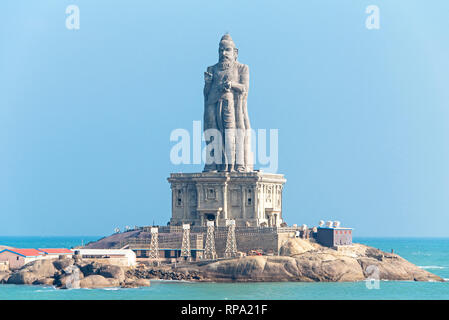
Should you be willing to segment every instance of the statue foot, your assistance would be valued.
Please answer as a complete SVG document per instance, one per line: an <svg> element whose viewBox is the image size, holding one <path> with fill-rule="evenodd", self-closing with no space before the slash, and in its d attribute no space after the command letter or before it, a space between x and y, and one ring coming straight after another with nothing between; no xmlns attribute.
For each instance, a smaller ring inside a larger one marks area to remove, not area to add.
<svg viewBox="0 0 449 320"><path fill-rule="evenodd" d="M239 172L246 172L246 170L244 166L237 166L236 171Z"/></svg>

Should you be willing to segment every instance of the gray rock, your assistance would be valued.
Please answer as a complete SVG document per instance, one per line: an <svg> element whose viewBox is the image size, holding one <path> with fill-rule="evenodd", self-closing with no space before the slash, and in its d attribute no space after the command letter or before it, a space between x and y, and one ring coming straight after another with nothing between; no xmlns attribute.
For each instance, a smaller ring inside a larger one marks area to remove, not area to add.
<svg viewBox="0 0 449 320"><path fill-rule="evenodd" d="M125 278L125 274L124 270L120 267L118 266L108 265L104 265L99 268L98 273L100 275L106 278L113 278L117 279L120 283L124 282Z"/></svg>
<svg viewBox="0 0 449 320"><path fill-rule="evenodd" d="M11 275L9 272L0 272L0 284L8 283L7 282L8 280Z"/></svg>
<svg viewBox="0 0 449 320"><path fill-rule="evenodd" d="M149 287L150 285L150 280L146 279L126 279L122 285L121 286L121 287L126 288L130 288L145 287Z"/></svg>
<svg viewBox="0 0 449 320"><path fill-rule="evenodd" d="M54 279L52 278L42 278L40 279L39 279L33 282L34 285L39 285L52 286L54 283Z"/></svg>
<svg viewBox="0 0 449 320"><path fill-rule="evenodd" d="M8 284L32 284L36 281L47 278L52 278L58 270L54 266L52 260L37 260L27 264L19 270L14 272L8 280Z"/></svg>
<svg viewBox="0 0 449 320"><path fill-rule="evenodd" d="M100 288L113 287L117 287L120 285L118 280L116 279L110 278L106 278L100 275L90 275L81 280L79 284L81 288Z"/></svg>
<svg viewBox="0 0 449 320"><path fill-rule="evenodd" d="M136 281L136 285L139 287L149 287L150 285L150 280L146 279L139 279Z"/></svg>
<svg viewBox="0 0 449 320"><path fill-rule="evenodd" d="M55 281L55 283L59 288L64 289L75 288L73 289L80 288L80 282L84 277L83 273L80 270L77 265L70 265L61 271L63 271L64 272L60 275L59 275Z"/></svg>
<svg viewBox="0 0 449 320"><path fill-rule="evenodd" d="M78 264L77 265L82 273L85 275L83 276L97 275L101 266L102 265L95 262L89 263L84 263L82 262Z"/></svg>
<svg viewBox="0 0 449 320"><path fill-rule="evenodd" d="M20 269L20 272L25 272L33 274L36 278L37 279L48 277L53 277L57 270L54 266L52 260L36 260L26 265Z"/></svg>
<svg viewBox="0 0 449 320"><path fill-rule="evenodd" d="M13 273L9 278L7 282L9 284L23 284L30 285L34 283L37 279L36 275L32 273L25 271L20 271Z"/></svg>
<svg viewBox="0 0 449 320"><path fill-rule="evenodd" d="M69 258L64 258L66 259L60 259L53 261L53 264L57 270L62 270L74 264L74 260Z"/></svg>

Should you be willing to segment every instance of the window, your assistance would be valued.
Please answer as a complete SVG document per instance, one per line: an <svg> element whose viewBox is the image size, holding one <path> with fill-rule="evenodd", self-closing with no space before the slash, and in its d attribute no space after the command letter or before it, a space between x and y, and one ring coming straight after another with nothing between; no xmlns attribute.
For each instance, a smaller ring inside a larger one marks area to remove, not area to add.
<svg viewBox="0 0 449 320"><path fill-rule="evenodd" d="M252 206L252 189L247 189L247 204L248 206Z"/></svg>
<svg viewBox="0 0 449 320"><path fill-rule="evenodd" d="M214 188L208 188L207 191L206 195L207 199L216 199L216 192Z"/></svg>

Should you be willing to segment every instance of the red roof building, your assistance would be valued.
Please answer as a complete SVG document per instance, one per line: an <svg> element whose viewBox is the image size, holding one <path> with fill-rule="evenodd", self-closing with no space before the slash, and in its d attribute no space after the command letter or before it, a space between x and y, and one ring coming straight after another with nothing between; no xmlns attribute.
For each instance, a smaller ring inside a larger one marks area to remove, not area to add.
<svg viewBox="0 0 449 320"><path fill-rule="evenodd" d="M6 251L7 251L18 254L19 255L25 257L34 257L41 256L43 253L41 251L34 249L27 249L9 248L11 249L6 249L1 252Z"/></svg>
<svg viewBox="0 0 449 320"><path fill-rule="evenodd" d="M39 250L33 249L27 249L9 248L0 251L0 261L6 262L9 266L10 269L18 269L22 267L26 264L33 261L44 258L45 254Z"/></svg>

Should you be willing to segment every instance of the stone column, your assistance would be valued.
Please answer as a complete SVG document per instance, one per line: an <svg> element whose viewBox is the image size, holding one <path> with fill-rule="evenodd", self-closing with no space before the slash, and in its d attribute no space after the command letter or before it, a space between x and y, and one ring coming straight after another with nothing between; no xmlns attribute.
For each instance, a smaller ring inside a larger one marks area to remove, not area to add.
<svg viewBox="0 0 449 320"><path fill-rule="evenodd" d="M246 219L246 208L248 196L248 186L246 185L241 185L241 199L242 213L242 217L245 221Z"/></svg>
<svg viewBox="0 0 449 320"><path fill-rule="evenodd" d="M224 219L228 219L228 184L229 183L225 182L224 183L222 186L223 204L223 217Z"/></svg>
<svg viewBox="0 0 449 320"><path fill-rule="evenodd" d="M256 184L255 191L255 197L254 208L255 214L254 218L258 220L260 217L260 198L261 188L260 184Z"/></svg>
<svg viewBox="0 0 449 320"><path fill-rule="evenodd" d="M188 185L184 184L182 186L182 196L183 214L183 218L184 220L188 218L189 213L188 212L189 207L188 198L187 186Z"/></svg>

